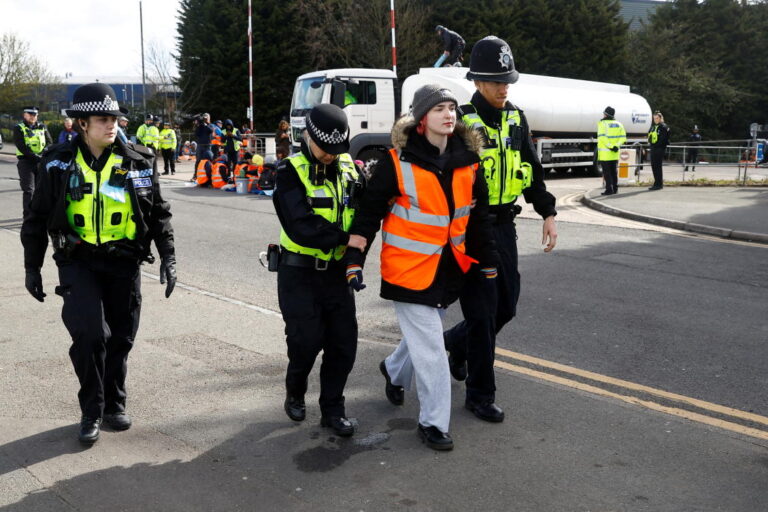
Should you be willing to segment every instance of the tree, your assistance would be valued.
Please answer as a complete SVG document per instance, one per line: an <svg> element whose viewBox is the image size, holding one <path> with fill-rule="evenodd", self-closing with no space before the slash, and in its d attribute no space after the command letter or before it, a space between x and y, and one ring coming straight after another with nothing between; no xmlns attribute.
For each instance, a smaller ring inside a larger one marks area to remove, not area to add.
<svg viewBox="0 0 768 512"><path fill-rule="evenodd" d="M9 112L16 112L20 110L23 103L31 101L41 102L40 107L44 109L60 85L55 77L46 70L46 65L31 53L28 42L19 39L14 33L5 33L0 38L0 111Z"/></svg>

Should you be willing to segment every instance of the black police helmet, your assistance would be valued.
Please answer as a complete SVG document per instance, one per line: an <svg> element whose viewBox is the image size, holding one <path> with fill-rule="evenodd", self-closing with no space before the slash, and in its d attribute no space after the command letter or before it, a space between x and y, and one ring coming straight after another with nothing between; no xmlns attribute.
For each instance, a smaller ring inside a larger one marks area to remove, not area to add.
<svg viewBox="0 0 768 512"><path fill-rule="evenodd" d="M513 84L519 79L519 73L515 69L512 53L508 44L503 40L495 36L487 36L476 43L472 50L470 60L470 70L465 77L470 80L488 81Z"/></svg>
<svg viewBox="0 0 768 512"><path fill-rule="evenodd" d="M338 106L330 104L321 104L314 107L306 117L306 128L311 138L320 149L329 154L336 155L349 152L349 130L347 118L343 111Z"/></svg>
<svg viewBox="0 0 768 512"><path fill-rule="evenodd" d="M112 87L103 83L92 83L78 87L73 94L73 101L72 108L66 110L67 116L74 118L85 118L92 115L101 115L118 116L129 113L127 109L119 106L115 93Z"/></svg>

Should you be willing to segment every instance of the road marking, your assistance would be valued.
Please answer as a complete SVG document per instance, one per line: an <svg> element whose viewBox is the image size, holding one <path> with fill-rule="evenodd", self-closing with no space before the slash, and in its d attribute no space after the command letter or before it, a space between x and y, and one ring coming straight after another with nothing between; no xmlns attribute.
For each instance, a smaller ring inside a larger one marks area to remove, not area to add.
<svg viewBox="0 0 768 512"><path fill-rule="evenodd" d="M569 366L518 353L497 347L496 353L511 358L582 377L595 381L646 393L675 401L686 403L695 407L757 423L768 425L768 417L762 416L693 398L653 388L643 385Z"/></svg>
<svg viewBox="0 0 768 512"><path fill-rule="evenodd" d="M500 368L589 393L618 400L645 408L745 435L759 439L768 441L768 432L750 427L679 408L667 406L643 399L606 390L592 385L539 371L499 360L495 360L494 366ZM570 373L577 375L581 372L601 378L595 379L606 383L611 380L628 384L627 388L648 390L666 397L680 397L684 403L696 403L698 407L715 411L721 408L725 410L733 411L739 414L728 414L734 417L741 417L745 415L756 418L751 420L761 423L768 423L768 418L678 395L592 373L534 358L529 358L547 363L547 367L554 368L560 366L578 371Z"/></svg>

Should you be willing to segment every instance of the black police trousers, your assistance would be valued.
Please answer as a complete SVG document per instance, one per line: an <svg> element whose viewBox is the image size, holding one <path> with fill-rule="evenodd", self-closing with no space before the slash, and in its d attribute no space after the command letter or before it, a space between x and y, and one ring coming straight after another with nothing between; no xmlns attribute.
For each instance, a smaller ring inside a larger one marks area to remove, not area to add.
<svg viewBox="0 0 768 512"><path fill-rule="evenodd" d="M20 181L20 185L23 195L22 203L23 211L23 217L26 218L29 211L29 207L35 188L37 173L37 161L26 157L18 160L17 164L17 168Z"/></svg>
<svg viewBox="0 0 768 512"><path fill-rule="evenodd" d="M618 178L617 174L618 160L611 160L609 161L601 161L600 163L605 183L605 192L610 194L618 192Z"/></svg>
<svg viewBox="0 0 768 512"><path fill-rule="evenodd" d="M339 264L332 265L326 270L291 266L281 263L278 270L278 299L284 321L289 361L286 376L286 390L289 395L303 397L307 389L307 380L319 351L323 351L320 373L320 391L319 402L322 416L345 416L344 397L343 393L347 378L354 364L356 354L358 330L354 297L346 281L345 268Z"/></svg>
<svg viewBox="0 0 768 512"><path fill-rule="evenodd" d="M170 171L173 175L175 172L175 151L172 147L167 149L160 150L162 154L163 158L164 166L164 174L168 174L170 165Z"/></svg>
<svg viewBox="0 0 768 512"><path fill-rule="evenodd" d="M448 330L444 332L445 345L455 362L467 361L466 398L476 402L495 401L495 384L494 367L496 334L516 315L516 307L520 293L520 280L516 242L517 236L514 222L510 220L494 225L493 232L500 258L497 278L488 280L477 267L473 266L468 275L459 298L464 320Z"/></svg>
<svg viewBox="0 0 768 512"><path fill-rule="evenodd" d="M665 148L651 148L650 158L654 181L653 187L663 188L663 160L665 152Z"/></svg>
<svg viewBox="0 0 768 512"><path fill-rule="evenodd" d="M57 263L60 283L55 292L64 298L62 318L72 340L69 354L80 383L78 396L83 417L100 418L104 414L113 414L125 410L126 400L125 382L127 371L127 357L132 347L139 324L141 299L139 263L134 260L108 258L104 256L91 257L87 259L68 259L57 253L54 257Z"/></svg>

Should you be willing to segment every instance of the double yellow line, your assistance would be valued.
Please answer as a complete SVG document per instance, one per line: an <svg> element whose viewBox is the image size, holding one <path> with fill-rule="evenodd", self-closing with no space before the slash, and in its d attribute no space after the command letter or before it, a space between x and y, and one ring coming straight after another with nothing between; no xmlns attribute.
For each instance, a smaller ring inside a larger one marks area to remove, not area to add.
<svg viewBox="0 0 768 512"><path fill-rule="evenodd" d="M651 400L646 400L630 394L624 394L607 390L600 387L577 380L514 364L498 358L494 361L496 367L597 395L612 398L660 412L676 416L763 440L768 440L768 418L759 415L634 383L530 356L497 347L496 354L509 359L590 381L660 398L666 401L691 406L701 410L732 418L765 426L766 430L751 427L682 408L664 405Z"/></svg>

